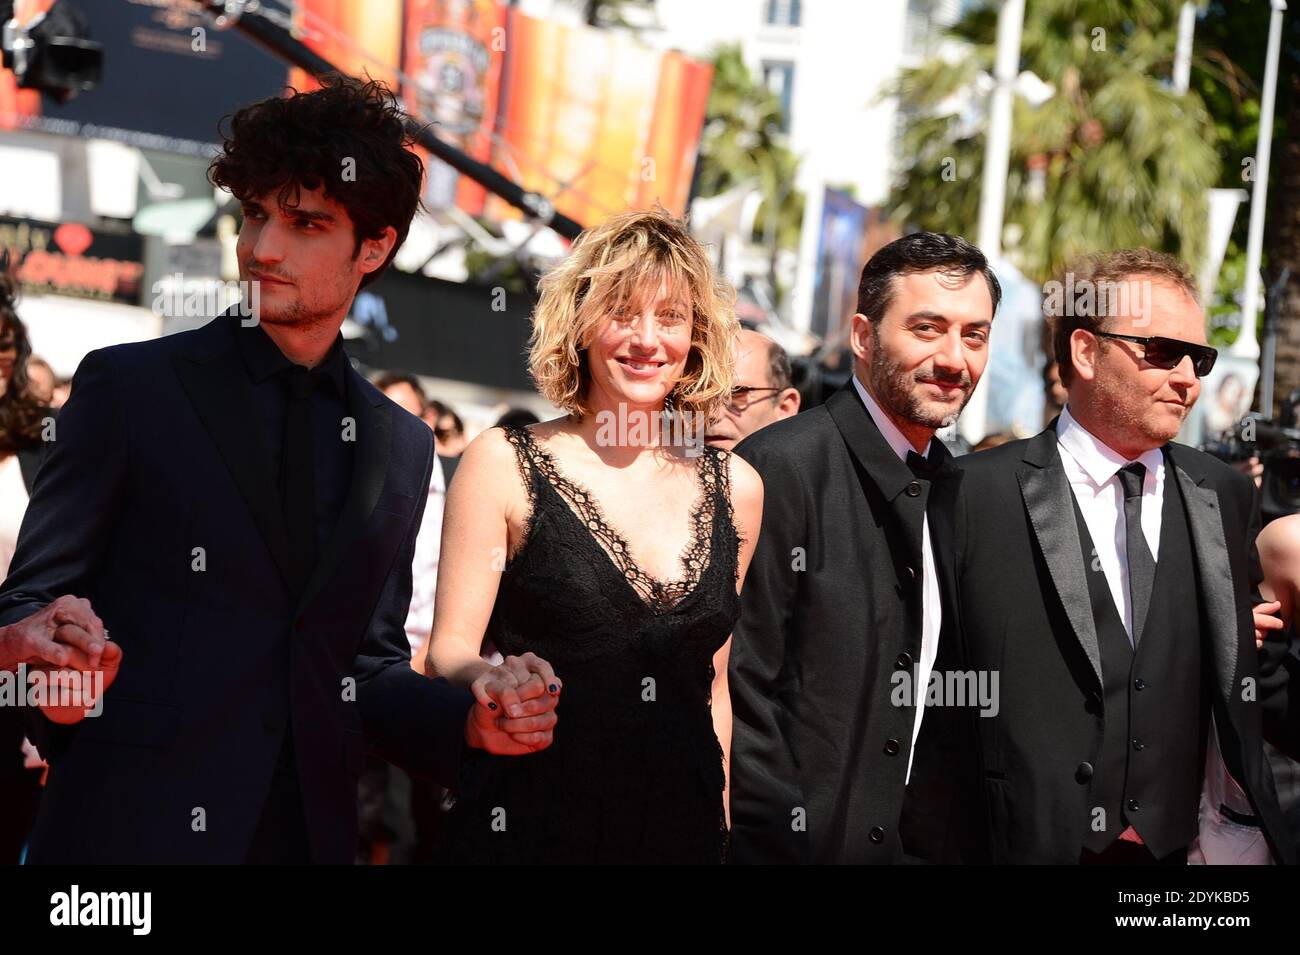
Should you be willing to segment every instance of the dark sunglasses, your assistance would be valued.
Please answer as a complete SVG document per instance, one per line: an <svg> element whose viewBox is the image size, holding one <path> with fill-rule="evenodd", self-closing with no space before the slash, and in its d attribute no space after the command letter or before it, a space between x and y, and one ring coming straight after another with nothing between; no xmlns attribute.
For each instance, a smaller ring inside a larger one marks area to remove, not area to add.
<svg viewBox="0 0 1300 955"><path fill-rule="evenodd" d="M1099 337L1117 339L1138 343L1144 346L1144 359L1155 367L1166 370L1171 370L1177 367L1184 357L1191 357L1196 377L1202 378L1209 374L1215 364L1217 357L1217 350L1211 347L1164 337L1141 337L1097 331L1093 333Z"/></svg>

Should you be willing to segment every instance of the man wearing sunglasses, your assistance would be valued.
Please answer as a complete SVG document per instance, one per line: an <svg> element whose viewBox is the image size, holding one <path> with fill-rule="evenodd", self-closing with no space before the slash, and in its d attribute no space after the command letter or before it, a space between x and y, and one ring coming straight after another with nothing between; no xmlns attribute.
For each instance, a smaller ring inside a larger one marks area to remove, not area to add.
<svg viewBox="0 0 1300 955"><path fill-rule="evenodd" d="M711 446L730 451L744 438L774 422L798 414L800 407L800 392L792 386L792 369L786 352L777 342L759 332L746 329L737 334L733 348L735 360L735 382L730 399L709 425L705 440Z"/></svg>
<svg viewBox="0 0 1300 955"><path fill-rule="evenodd" d="M995 717L979 720L995 861L1008 863L1177 864L1188 862L1295 862L1262 748L1252 601L1261 577L1254 544L1260 517L1250 480L1209 455L1172 442L1200 393L1200 380L1215 364L1193 281L1179 261L1158 253L1134 249L1097 256L1066 278L1087 295L1049 308L1054 352L1069 399L1061 415L1038 436L964 458L957 517L959 614L974 667L1000 673L1000 704Z"/></svg>

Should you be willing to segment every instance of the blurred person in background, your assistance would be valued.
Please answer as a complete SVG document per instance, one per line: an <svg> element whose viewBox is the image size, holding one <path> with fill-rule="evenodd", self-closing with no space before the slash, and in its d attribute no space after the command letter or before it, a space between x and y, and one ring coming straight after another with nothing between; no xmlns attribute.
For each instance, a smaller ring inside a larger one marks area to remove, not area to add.
<svg viewBox="0 0 1300 955"><path fill-rule="evenodd" d="M450 407L439 401L430 399L423 417L433 430L437 453L447 458L458 458L465 448L466 440L463 421Z"/></svg>
<svg viewBox="0 0 1300 955"><path fill-rule="evenodd" d="M627 212L583 233L566 259L543 279L534 318L529 368L543 396L568 415L530 427L486 430L469 445L447 503L441 577L428 660L429 670L479 694L484 636L506 654L542 653L565 679L554 686L562 727L551 748L510 765L500 760L478 798L458 802L448 826L447 861L632 863L637 862L719 863L724 860L730 715L726 657L748 560L758 535L763 488L752 468L740 459L702 444L706 425L732 387L733 292L716 277L707 255L681 222L661 212Z"/></svg>
<svg viewBox="0 0 1300 955"><path fill-rule="evenodd" d="M61 406L55 404L55 396L58 380L51 367L45 360L37 356L33 355L30 359L27 367L29 390L34 399L44 407L54 408Z"/></svg>
<svg viewBox="0 0 1300 955"><path fill-rule="evenodd" d="M405 628L413 655L428 637L432 627L436 589L444 503L449 479L445 475L445 461L441 455L436 455L429 487L427 504L417 537L413 569L413 592ZM415 376L401 373L381 373L372 381L380 391L413 416L424 420L428 405L422 385Z"/></svg>
<svg viewBox="0 0 1300 955"><path fill-rule="evenodd" d="M1060 414L1065 405L1068 395L1061 381L1058 364L1055 360L1049 357L1043 375L1045 401L1044 412L1044 424L1048 424Z"/></svg>
<svg viewBox="0 0 1300 955"><path fill-rule="evenodd" d="M57 377L55 382L51 404L51 407L57 409L62 408L69 398L71 393L72 382L70 378Z"/></svg>
<svg viewBox="0 0 1300 955"><path fill-rule="evenodd" d="M756 431L774 422L798 414L801 400L799 391L793 387L790 361L784 349L772 339L756 331L741 329L732 347L735 363L735 381L728 399L708 428L706 439L711 446L728 451L733 450L736 444Z"/></svg>

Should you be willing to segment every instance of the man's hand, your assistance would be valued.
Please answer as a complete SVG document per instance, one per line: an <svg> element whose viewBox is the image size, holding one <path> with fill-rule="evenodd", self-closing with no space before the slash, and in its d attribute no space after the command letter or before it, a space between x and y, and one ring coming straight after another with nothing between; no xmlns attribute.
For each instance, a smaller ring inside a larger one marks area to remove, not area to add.
<svg viewBox="0 0 1300 955"><path fill-rule="evenodd" d="M1275 601L1254 605L1253 612L1256 644L1258 649L1266 639L1272 631L1282 631L1285 627L1285 623L1277 614L1281 606L1280 602Z"/></svg>
<svg viewBox="0 0 1300 955"><path fill-rule="evenodd" d="M98 715L102 695L112 684L116 678L122 657L122 650L118 645L110 642L105 645L97 667L88 669L64 668L44 668L47 685L57 702L43 705L39 708L53 722L66 725L74 724L89 716Z"/></svg>
<svg viewBox="0 0 1300 955"><path fill-rule="evenodd" d="M547 662L530 652L519 657L507 656L503 664L484 673L470 686L476 702L466 720L466 744L499 755L521 755L545 749L551 744L557 719L555 711L562 685Z"/></svg>
<svg viewBox="0 0 1300 955"><path fill-rule="evenodd" d="M15 670L19 664L85 670L98 668L108 640L103 624L86 600L66 594L25 619L6 627L0 627L0 670Z"/></svg>
<svg viewBox="0 0 1300 955"><path fill-rule="evenodd" d="M42 679L46 692L46 702L41 705L42 712L55 723L69 724L78 722L99 706L101 695L115 680L122 656L122 649L109 641L107 631L87 600L66 594L22 621L0 629L0 669L15 669L22 664L28 665L30 679Z"/></svg>

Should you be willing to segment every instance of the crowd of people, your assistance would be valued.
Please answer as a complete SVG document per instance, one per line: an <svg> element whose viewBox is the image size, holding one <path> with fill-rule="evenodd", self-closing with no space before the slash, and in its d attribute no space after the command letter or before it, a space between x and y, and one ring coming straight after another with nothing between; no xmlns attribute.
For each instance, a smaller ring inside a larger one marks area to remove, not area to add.
<svg viewBox="0 0 1300 955"><path fill-rule="evenodd" d="M733 294L684 223L661 211L626 211L588 229L540 284L527 363L540 394L562 413L548 422L513 413L462 446L464 426L408 375L364 379L345 357L339 330L354 295L389 265L417 209L421 174L392 95L378 83L336 79L320 90L254 103L238 113L210 175L241 201L240 279L262 283L256 324L221 315L199 330L90 353L57 420L30 391L30 364L14 309L0 307L6 392L0 399L0 482L24 489L21 527L0 592L0 669L68 679L33 707L2 707L8 766L26 735L49 771L23 798L40 806L3 849L32 863L343 863L394 860L393 814L411 821L409 860L466 863L1048 863L1146 865L1296 862L1300 819L1283 814L1263 745L1300 754L1293 626L1300 530L1279 520L1261 537L1255 485L1230 465L1173 441L1215 361L1192 279L1178 260L1143 248L1098 254L1076 264L1076 283L1141 283L1151 308L1053 315L1052 349L1063 407L1041 433L956 459L935 434L954 423L984 373L1002 288L984 255L962 237L922 231L886 244L864 266L850 337L853 377L823 403L805 409L780 346L736 323ZM339 156L357 157L357 176L339 180Z"/></svg>

